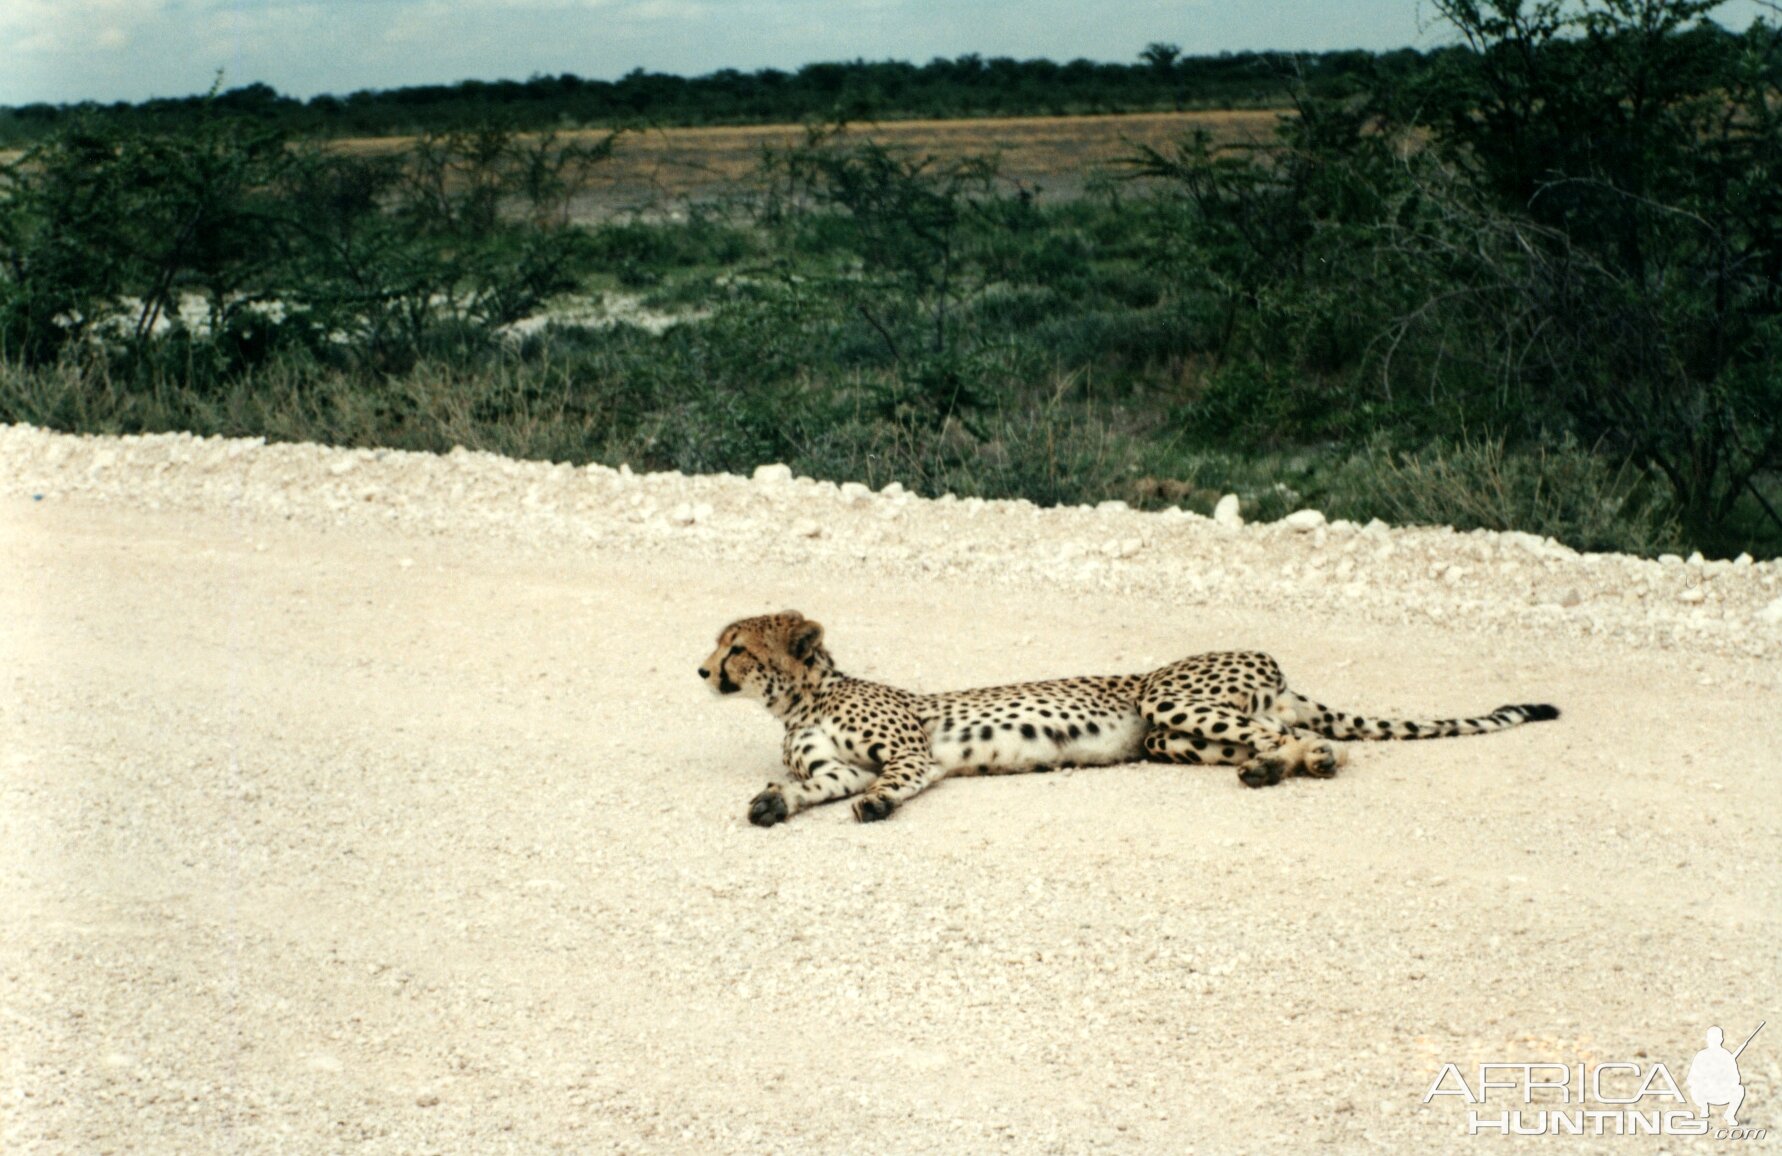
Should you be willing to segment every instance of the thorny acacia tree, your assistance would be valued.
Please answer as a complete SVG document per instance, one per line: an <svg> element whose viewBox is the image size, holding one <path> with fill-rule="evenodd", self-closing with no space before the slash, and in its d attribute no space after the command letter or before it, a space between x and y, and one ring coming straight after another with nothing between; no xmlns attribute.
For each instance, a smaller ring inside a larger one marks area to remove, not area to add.
<svg viewBox="0 0 1782 1156"><path fill-rule="evenodd" d="M1514 229L1515 250L1497 265L1526 305L1521 369L1566 404L1588 436L1609 438L1667 479L1687 530L1710 539L1744 491L1761 498L1753 479L1782 465L1782 27L1764 20L1735 35L1707 21L1715 0L1435 0L1436 9L1464 38L1468 51L1451 54L1419 85L1417 119L1434 133L1438 152L1501 209L1533 227Z"/></svg>
<svg viewBox="0 0 1782 1156"><path fill-rule="evenodd" d="M956 345L954 319L963 304L984 285L987 273L973 234L1004 199L996 190L997 160L992 154L944 158L895 150L871 140L844 143L839 129L811 131L802 147L764 157L767 176L784 188L774 201L782 210L802 202L817 207L839 226L859 265L833 280L833 287L882 339L898 372L900 385L883 393L880 408L890 417L936 427L955 417L976 433L972 413L988 400Z"/></svg>
<svg viewBox="0 0 1782 1156"><path fill-rule="evenodd" d="M1688 535L1711 547L1745 493L1769 507L1756 480L1782 466L1782 28L1766 20L1735 34L1707 21L1711 0L1434 0L1463 41L1405 86L1379 81L1363 103L1302 99L1274 146L1242 154L1215 150L1205 138L1135 157L1139 173L1168 179L1192 210L1181 254L1184 279L1224 304L1214 352L1280 360L1357 401L1395 404L1394 381L1419 379L1429 400L1501 427L1567 429L1661 477Z"/></svg>
<svg viewBox="0 0 1782 1156"><path fill-rule="evenodd" d="M317 145L295 146L279 133L218 112L183 138L121 130L94 120L51 138L0 170L0 351L34 365L109 348L140 364L157 363L163 336L207 347L225 374L281 345L300 344L324 356L362 355L378 368L401 369L441 341L486 342L498 328L537 311L551 294L573 287L587 237L568 223L569 204L613 150L616 133L576 143L546 133L527 138L503 129L423 137L406 151L367 155ZM207 305L202 338L181 317L180 304L195 296Z"/></svg>

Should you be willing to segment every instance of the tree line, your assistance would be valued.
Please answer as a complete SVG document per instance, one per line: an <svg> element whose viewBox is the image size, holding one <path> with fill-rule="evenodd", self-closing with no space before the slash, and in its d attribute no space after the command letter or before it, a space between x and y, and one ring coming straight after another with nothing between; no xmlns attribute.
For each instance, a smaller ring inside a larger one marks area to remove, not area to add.
<svg viewBox="0 0 1782 1156"><path fill-rule="evenodd" d="M120 128L174 133L219 109L297 135L356 136L468 130L495 121L521 131L623 124L700 125L1111 113L1280 104L1296 84L1326 96L1360 91L1380 75L1403 75L1425 63L1415 49L1379 54L1355 51L1296 55L1251 52L1185 57L1173 44L1153 43L1132 63L986 58L973 54L916 64L896 61L815 62L793 71L727 69L694 78L635 70L611 82L565 74L517 80L475 80L297 99L259 82L208 95L114 103L32 104L0 109L0 144L39 139L75 117L101 118Z"/></svg>

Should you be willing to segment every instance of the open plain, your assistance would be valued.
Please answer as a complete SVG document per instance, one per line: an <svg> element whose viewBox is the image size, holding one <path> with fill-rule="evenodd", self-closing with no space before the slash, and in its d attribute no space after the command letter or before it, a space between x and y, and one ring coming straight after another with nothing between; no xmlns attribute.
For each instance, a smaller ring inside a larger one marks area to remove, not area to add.
<svg viewBox="0 0 1782 1156"><path fill-rule="evenodd" d="M1129 175L1124 164L1146 147L1166 151L1195 132L1205 132L1217 147L1244 147L1271 145L1285 109L1235 109L1072 116L1042 116L860 122L839 126L851 141L871 141L900 152L946 160L994 155L1001 180L1029 190L1065 195L1080 193L1088 180ZM783 154L805 143L810 131L801 124L691 127L671 126L627 130L573 210L578 221L608 219L615 210L671 204L681 199L708 201L749 191L760 179L760 165L766 152ZM414 146L415 137L349 137L330 146L355 155L388 155ZM606 130L577 130L559 134L564 144L588 144L606 137Z"/></svg>

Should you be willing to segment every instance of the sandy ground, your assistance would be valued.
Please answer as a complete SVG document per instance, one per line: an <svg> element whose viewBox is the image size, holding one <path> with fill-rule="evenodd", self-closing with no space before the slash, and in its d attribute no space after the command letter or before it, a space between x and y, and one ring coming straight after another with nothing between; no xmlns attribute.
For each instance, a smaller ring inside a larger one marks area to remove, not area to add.
<svg viewBox="0 0 1782 1156"><path fill-rule="evenodd" d="M645 478L460 455L441 459L176 439L85 440L0 428L0 1152L1084 1152L1475 1151L1505 1142L1466 1136L1464 1103L1423 1099L1442 1063L1662 1061L1681 1078L1710 1023L1735 1041L1778 1012L1778 732L1782 730L1777 567L1592 560L1536 542L1435 531L1228 529L1185 516L917 501L784 480ZM1446 714L1535 699L1560 703L1564 719L1491 737L1357 747L1338 779L1246 791L1228 771L1139 766L942 783L880 825L825 807L769 831L745 823L745 802L777 769L777 726L756 705L713 700L693 672L727 619L791 606L823 621L844 670L922 688L1130 669L1211 647L1266 647L1301 689L1366 713ZM1741 1058L1749 1124L1782 1127L1782 1039L1774 1023ZM1767 1150L1766 1140L1544 1137L1531 1151Z"/></svg>

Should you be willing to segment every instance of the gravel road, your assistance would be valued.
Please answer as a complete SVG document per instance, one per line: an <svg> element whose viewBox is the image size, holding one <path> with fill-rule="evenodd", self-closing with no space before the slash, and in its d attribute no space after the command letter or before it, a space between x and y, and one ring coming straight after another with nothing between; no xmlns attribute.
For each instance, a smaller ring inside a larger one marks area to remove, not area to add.
<svg viewBox="0 0 1782 1156"><path fill-rule="evenodd" d="M1486 1151L1455 1097L1422 1101L1443 1063L1665 1061L1679 1080L1711 1024L1735 1041L1782 1008L1779 992L1782 566L1582 555L1533 537L1323 523L1231 527L1191 515L925 499L799 480L771 466L752 479L679 475L170 436L86 439L0 426L0 1152L1075 1152ZM941 783L879 825L824 807L769 831L747 825L745 803L778 768L778 728L757 705L712 699L693 671L725 621L792 606L821 621L844 670L922 689L1147 668L1200 649L1266 648L1307 694L1370 715L1447 715L1531 700L1559 703L1565 718L1488 737L1356 747L1339 778L1246 791L1229 771L1144 765ZM1782 1042L1773 1024L1741 1058L1748 1124L1782 1128ZM1538 1151L1767 1150L1763 1141L1549 1137L1519 1146Z"/></svg>

